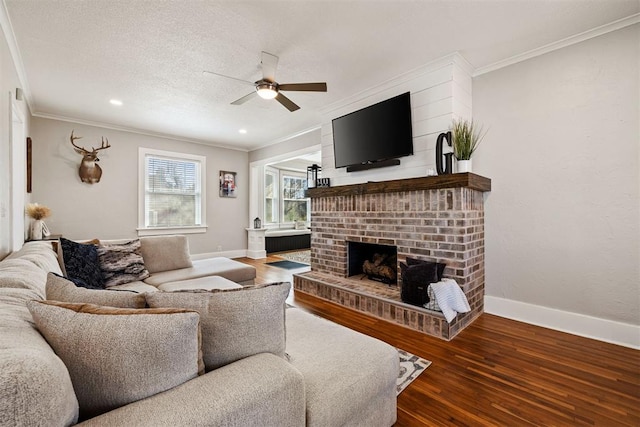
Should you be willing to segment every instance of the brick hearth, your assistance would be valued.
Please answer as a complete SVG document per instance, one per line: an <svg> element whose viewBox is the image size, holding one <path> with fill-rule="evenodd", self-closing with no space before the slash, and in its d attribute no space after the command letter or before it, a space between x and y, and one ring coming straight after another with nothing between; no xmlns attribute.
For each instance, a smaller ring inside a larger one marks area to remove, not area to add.
<svg viewBox="0 0 640 427"><path fill-rule="evenodd" d="M311 272L293 276L295 292L304 292L449 341L483 312L484 286L484 223L483 192L490 190L490 180L473 174L456 174L445 176L420 178L326 188L318 188L308 191L311 198ZM347 278L347 242L361 242L397 246L398 260L403 262L406 256L447 263L444 276L455 279L469 300L471 312L460 315L449 325L441 313L402 303L399 288L357 278Z"/></svg>

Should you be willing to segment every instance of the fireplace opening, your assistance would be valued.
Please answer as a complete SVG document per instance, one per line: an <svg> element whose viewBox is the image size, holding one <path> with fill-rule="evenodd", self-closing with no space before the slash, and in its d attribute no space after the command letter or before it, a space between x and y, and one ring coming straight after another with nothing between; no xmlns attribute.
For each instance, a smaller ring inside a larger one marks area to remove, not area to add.
<svg viewBox="0 0 640 427"><path fill-rule="evenodd" d="M348 276L365 275L370 279L378 281L387 284L397 284L397 247L388 245L373 244L357 242L348 242Z"/></svg>

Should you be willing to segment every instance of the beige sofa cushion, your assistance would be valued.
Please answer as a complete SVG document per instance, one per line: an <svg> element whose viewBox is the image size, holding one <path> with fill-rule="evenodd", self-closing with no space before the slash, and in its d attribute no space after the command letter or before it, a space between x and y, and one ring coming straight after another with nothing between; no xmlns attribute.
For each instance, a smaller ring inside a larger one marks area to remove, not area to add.
<svg viewBox="0 0 640 427"><path fill-rule="evenodd" d="M45 285L47 272L42 269L30 261L17 258L0 261L0 288L20 288L33 290L43 297L45 294Z"/></svg>
<svg viewBox="0 0 640 427"><path fill-rule="evenodd" d="M26 305L27 301L43 298L35 290L22 288L0 288L0 426L54 426L74 424L78 418L78 404L69 374L63 363L35 328L32 317Z"/></svg>
<svg viewBox="0 0 640 427"><path fill-rule="evenodd" d="M146 269L151 273L173 270L192 267L187 237L183 235L171 235L167 236L155 236L143 237L140 239L141 245L141 251Z"/></svg>
<svg viewBox="0 0 640 427"><path fill-rule="evenodd" d="M384 342L349 329L296 308L288 308L286 322L287 334L287 353L290 357L290 362L305 378L306 426L382 425L391 426L396 420L396 382L399 370L399 360L397 350ZM375 424L366 421L371 419L371 402L378 402L375 411L377 415Z"/></svg>
<svg viewBox="0 0 640 427"><path fill-rule="evenodd" d="M49 300L74 303L90 303L105 306L125 308L145 308L146 302L144 294L128 291L106 290L94 290L76 286L73 282L62 277L49 273L46 284L46 298Z"/></svg>
<svg viewBox="0 0 640 427"><path fill-rule="evenodd" d="M201 355L199 339L199 315L193 311L178 309L127 309L102 307L91 304L75 304L50 301L29 301L27 305L40 332L67 367L79 402L81 419L89 418L175 387L197 376L201 368Z"/></svg>
<svg viewBox="0 0 640 427"><path fill-rule="evenodd" d="M225 257L216 257L205 259L192 261L193 267L155 273L143 281L149 284L155 286L165 283L185 280L208 276L220 276L237 283L255 280L256 275L256 271L254 267Z"/></svg>
<svg viewBox="0 0 640 427"><path fill-rule="evenodd" d="M153 307L178 307L199 311L201 318L204 362L207 372L249 356L265 352L284 357L285 347L285 302L291 286L289 282L282 282L234 290L201 292L196 291L167 293L161 292L146 295L148 306Z"/></svg>

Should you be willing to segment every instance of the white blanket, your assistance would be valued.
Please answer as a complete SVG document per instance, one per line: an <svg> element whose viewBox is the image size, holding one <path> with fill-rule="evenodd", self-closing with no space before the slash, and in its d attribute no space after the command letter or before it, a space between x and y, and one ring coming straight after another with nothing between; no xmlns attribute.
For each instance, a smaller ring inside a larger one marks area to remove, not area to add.
<svg viewBox="0 0 640 427"><path fill-rule="evenodd" d="M471 310L467 299L464 293L455 280L446 278L439 282L433 283L429 286L431 286L436 298L436 300L448 323L451 323L458 313L465 313Z"/></svg>

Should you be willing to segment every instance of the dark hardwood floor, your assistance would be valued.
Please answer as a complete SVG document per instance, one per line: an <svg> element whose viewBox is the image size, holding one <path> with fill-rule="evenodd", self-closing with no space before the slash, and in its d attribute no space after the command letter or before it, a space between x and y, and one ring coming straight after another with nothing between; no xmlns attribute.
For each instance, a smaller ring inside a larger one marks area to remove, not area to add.
<svg viewBox="0 0 640 427"><path fill-rule="evenodd" d="M640 351L631 349L485 314L451 341L447 342L371 317L313 297L292 293L287 301L291 304L363 333L382 340L432 361L432 365L398 397L398 426L438 425L473 426L577 426L586 425L609 426L640 426ZM265 260L239 259L257 268L257 282L292 281L292 273L304 272L308 269L288 270L264 265L278 259L270 257Z"/></svg>

